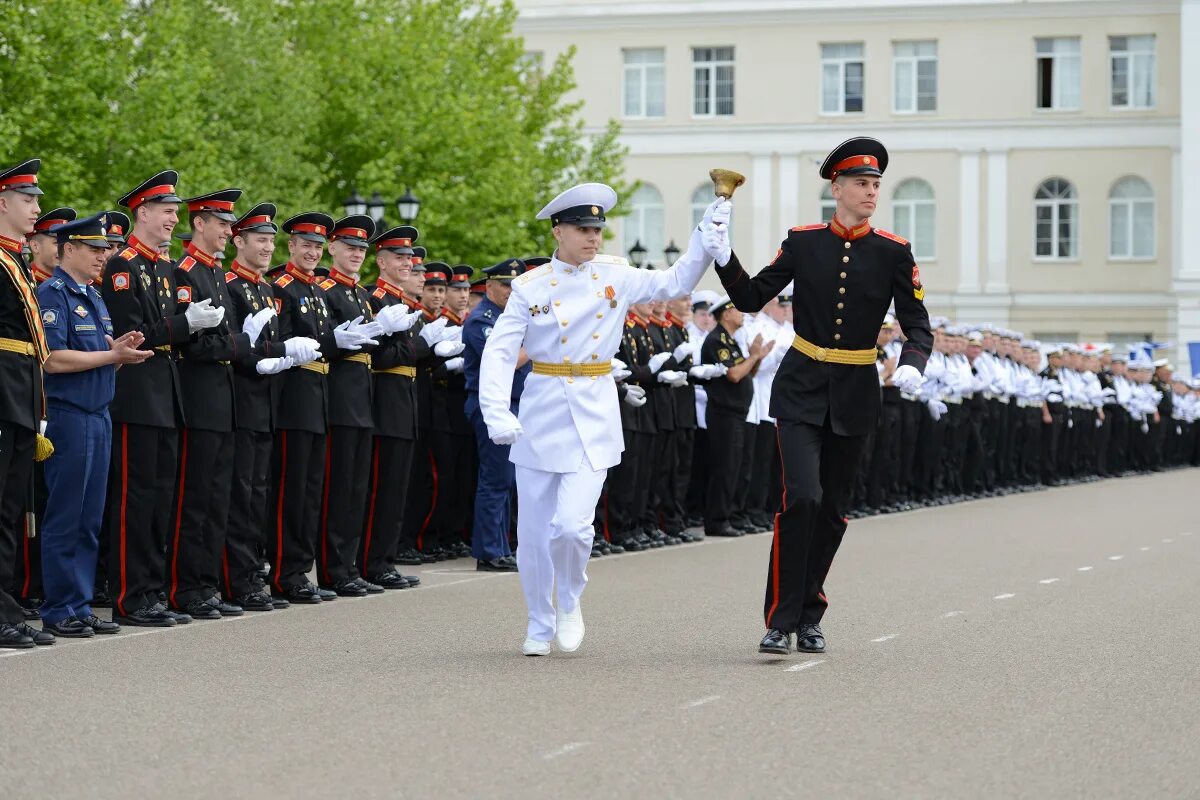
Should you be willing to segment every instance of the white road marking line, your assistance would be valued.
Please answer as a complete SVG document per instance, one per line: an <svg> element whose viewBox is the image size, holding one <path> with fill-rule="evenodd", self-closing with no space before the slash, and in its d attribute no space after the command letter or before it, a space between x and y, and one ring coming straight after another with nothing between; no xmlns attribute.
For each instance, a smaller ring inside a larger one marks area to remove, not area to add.
<svg viewBox="0 0 1200 800"><path fill-rule="evenodd" d="M1171 543L1175 540L1171 538L1163 538L1161 541L1164 543Z"/></svg>
<svg viewBox="0 0 1200 800"><path fill-rule="evenodd" d="M719 694L705 697L686 703L681 706L682 709L689 709L699 707L714 701L720 699Z"/></svg>
<svg viewBox="0 0 1200 800"><path fill-rule="evenodd" d="M543 755L543 759L548 760L560 757L569 754L587 746L588 742L573 742L567 744L562 747Z"/></svg>
<svg viewBox="0 0 1200 800"><path fill-rule="evenodd" d="M1113 561L1118 561L1123 559L1125 555L1118 554L1120 555L1116 555L1110 556L1109 555L1108 560Z"/></svg>
<svg viewBox="0 0 1200 800"><path fill-rule="evenodd" d="M1181 533L1182 536L1192 536L1194 532L1188 531L1186 531Z"/></svg>
<svg viewBox="0 0 1200 800"><path fill-rule="evenodd" d="M791 672L797 672L806 670L825 662L823 658L818 660L810 660L806 662L788 667L784 671Z"/></svg>
<svg viewBox="0 0 1200 800"><path fill-rule="evenodd" d="M1016 596L1014 593L1005 593L994 596L993 600L1003 600L1012 598Z"/></svg>
<svg viewBox="0 0 1200 800"><path fill-rule="evenodd" d="M1082 566L1078 568L1077 569L1078 572L1085 572L1090 571L1094 569L1092 566Z"/></svg>
<svg viewBox="0 0 1200 800"><path fill-rule="evenodd" d="M1046 579L1043 579L1039 581L1040 584L1047 585L1052 584L1059 581L1059 578L1050 578Z"/></svg>
<svg viewBox="0 0 1200 800"><path fill-rule="evenodd" d="M1143 546L1139 548L1142 552L1151 550L1151 548L1147 546Z"/></svg>
<svg viewBox="0 0 1200 800"><path fill-rule="evenodd" d="M962 615L965 612L956 610L955 611L951 611L944 614L942 618L950 618Z"/></svg>
<svg viewBox="0 0 1200 800"><path fill-rule="evenodd" d="M892 639L897 638L898 634L887 634L877 638L870 640L875 643L879 643L886 642Z"/></svg>

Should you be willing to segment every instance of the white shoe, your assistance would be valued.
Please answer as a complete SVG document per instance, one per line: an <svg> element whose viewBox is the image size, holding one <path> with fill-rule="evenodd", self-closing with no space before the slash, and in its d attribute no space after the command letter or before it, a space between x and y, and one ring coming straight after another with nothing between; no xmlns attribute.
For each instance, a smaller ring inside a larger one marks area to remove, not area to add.
<svg viewBox="0 0 1200 800"><path fill-rule="evenodd" d="M525 656L542 656L549 655L551 651L549 642L540 641L527 637L523 643L522 651Z"/></svg>
<svg viewBox="0 0 1200 800"><path fill-rule="evenodd" d="M576 609L566 614L560 610L556 611L556 631L555 642L563 652L573 652L578 649L582 642L585 630L580 604L577 604Z"/></svg>

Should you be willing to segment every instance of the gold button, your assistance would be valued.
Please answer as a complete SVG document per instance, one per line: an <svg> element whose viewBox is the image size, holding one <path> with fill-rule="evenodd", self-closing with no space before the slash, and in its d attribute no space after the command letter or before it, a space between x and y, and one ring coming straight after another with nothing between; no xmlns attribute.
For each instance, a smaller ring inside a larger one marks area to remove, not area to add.
<svg viewBox="0 0 1200 800"><path fill-rule="evenodd" d="M568 339L567 337L562 337L560 341L563 344L567 343Z"/></svg>
<svg viewBox="0 0 1200 800"><path fill-rule="evenodd" d="M561 301L555 299L554 304L556 307L561 306ZM844 278L844 273L843 276Z"/></svg>
<svg viewBox="0 0 1200 800"><path fill-rule="evenodd" d="M839 325L843 324L843 320L841 318L837 318L835 322L838 326Z"/></svg>
<svg viewBox="0 0 1200 800"><path fill-rule="evenodd" d="M834 337L835 340L840 340L841 337L840 334L835 334Z"/></svg>
<svg viewBox="0 0 1200 800"><path fill-rule="evenodd" d="M590 375L590 380L595 381L596 381L598 376L593 376L595 375L591 376Z"/></svg>
<svg viewBox="0 0 1200 800"><path fill-rule="evenodd" d="M845 287L840 287L839 290L839 294L845 294L846 291ZM564 321L564 325L566 324Z"/></svg>
<svg viewBox="0 0 1200 800"><path fill-rule="evenodd" d="M592 335L593 339L597 339L597 341L600 337L601 336L597 333L593 333Z"/></svg>
<svg viewBox="0 0 1200 800"><path fill-rule="evenodd" d="M594 360L598 359L598 354L594 353L590 357Z"/></svg>
<svg viewBox="0 0 1200 800"><path fill-rule="evenodd" d="M849 259L849 256L843 256L843 260L842 258L843 263L848 263Z"/></svg>
<svg viewBox="0 0 1200 800"><path fill-rule="evenodd" d="M599 275L596 273L592 273L591 277L592 277L593 280L597 280L599 279Z"/></svg>
<svg viewBox="0 0 1200 800"><path fill-rule="evenodd" d="M568 377L567 380L568 383L574 383L574 378L572 377Z"/></svg>
<svg viewBox="0 0 1200 800"><path fill-rule="evenodd" d="M552 286L557 286L558 282L556 279L552 279L550 282L551 287Z"/></svg>
<svg viewBox="0 0 1200 800"><path fill-rule="evenodd" d="M562 327L566 327L568 325L568 321L564 320L561 323ZM843 291L844 293L844 288Z"/></svg>
<svg viewBox="0 0 1200 800"><path fill-rule="evenodd" d="M563 360L564 363L570 363L570 361L569 357L564 357Z"/></svg>
<svg viewBox="0 0 1200 800"><path fill-rule="evenodd" d="M837 308L840 310L844 308L844 304L840 302L837 304Z"/></svg>
<svg viewBox="0 0 1200 800"><path fill-rule="evenodd" d="M847 249L849 249L851 247L851 243L848 241L847 240L844 244L844 248Z"/></svg>
<svg viewBox="0 0 1200 800"><path fill-rule="evenodd" d="M840 274L840 278L844 279L847 277L847 273L843 272L841 273Z"/></svg>
<svg viewBox="0 0 1200 800"><path fill-rule="evenodd" d="M603 319L604 316L603 313L597 313L596 316L597 319Z"/></svg>

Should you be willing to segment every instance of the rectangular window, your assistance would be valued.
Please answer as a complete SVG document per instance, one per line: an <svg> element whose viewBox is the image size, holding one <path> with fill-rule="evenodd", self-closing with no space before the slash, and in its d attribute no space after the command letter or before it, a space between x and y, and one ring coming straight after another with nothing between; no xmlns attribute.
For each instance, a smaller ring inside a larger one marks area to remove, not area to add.
<svg viewBox="0 0 1200 800"><path fill-rule="evenodd" d="M1113 108L1126 109L1150 109L1156 106L1156 73L1155 36L1150 35L1110 37L1111 104Z"/></svg>
<svg viewBox="0 0 1200 800"><path fill-rule="evenodd" d="M933 112L937 110L937 41L915 41L911 42L895 42L893 66L894 72L894 112L901 113Z"/></svg>
<svg viewBox="0 0 1200 800"><path fill-rule="evenodd" d="M624 49L624 65L623 114L625 118L654 118L663 117L665 113L665 75L664 52L662 48Z"/></svg>
<svg viewBox="0 0 1200 800"><path fill-rule="evenodd" d="M1037 68L1037 105L1038 109L1063 110L1078 110L1080 106L1081 90L1081 71L1080 38L1036 38Z"/></svg>
<svg viewBox="0 0 1200 800"><path fill-rule="evenodd" d="M821 44L821 113L828 114L861 113L864 109L864 81L863 44L859 43Z"/></svg>
<svg viewBox="0 0 1200 800"><path fill-rule="evenodd" d="M734 115L734 47L698 47L693 49L693 115L699 117L730 116Z"/></svg>

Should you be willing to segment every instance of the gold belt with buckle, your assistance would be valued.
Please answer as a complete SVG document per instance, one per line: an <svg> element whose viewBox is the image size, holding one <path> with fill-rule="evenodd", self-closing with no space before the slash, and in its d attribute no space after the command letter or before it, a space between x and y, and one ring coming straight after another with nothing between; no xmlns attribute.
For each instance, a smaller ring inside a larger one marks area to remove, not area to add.
<svg viewBox="0 0 1200 800"><path fill-rule="evenodd" d="M532 372L536 374L559 377L578 377L582 376L595 377L611 374L612 369L611 360L598 363L576 363L566 362L562 363L532 362Z"/></svg>
<svg viewBox="0 0 1200 800"><path fill-rule="evenodd" d="M374 369L373 374L387 374L404 376L410 378L415 379L416 375L416 366L396 366L396 367L381 369Z"/></svg>
<svg viewBox="0 0 1200 800"><path fill-rule="evenodd" d="M10 352L30 356L34 356L37 352L33 343L27 341L5 338L0 338L0 351Z"/></svg>
<svg viewBox="0 0 1200 800"><path fill-rule="evenodd" d="M876 362L877 354L876 349L850 350L820 347L797 335L793 339L792 347L806 356L816 361L846 365L872 365Z"/></svg>
<svg viewBox="0 0 1200 800"><path fill-rule="evenodd" d="M366 353L357 353L344 358L344 360L365 364L369 369L371 365L371 355Z"/></svg>
<svg viewBox="0 0 1200 800"><path fill-rule="evenodd" d="M301 369L316 372L323 375L329 374L329 364L317 361L305 363L300 365Z"/></svg>

